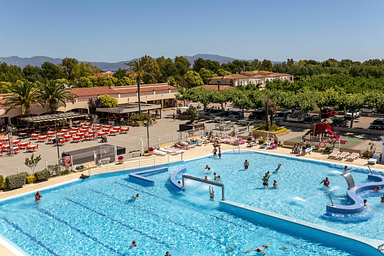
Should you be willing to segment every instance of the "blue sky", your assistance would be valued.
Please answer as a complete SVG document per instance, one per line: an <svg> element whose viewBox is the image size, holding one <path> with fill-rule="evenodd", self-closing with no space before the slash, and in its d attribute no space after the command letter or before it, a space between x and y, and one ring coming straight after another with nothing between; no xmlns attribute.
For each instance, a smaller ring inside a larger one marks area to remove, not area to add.
<svg viewBox="0 0 384 256"><path fill-rule="evenodd" d="M375 58L384 59L384 0L368 0L364 1L346 0L333 1L255 0L220 1L212 0L199 1L167 0L163 1L145 0L134 1L126 0L105 1L57 0L34 0L19 1L0 0L0 57L17 56L21 57L46 56L58 58L71 57L87 61L106 61L110 62L130 60L143 55L173 57L183 55L193 55L199 53L214 54L243 59L269 59L275 61L281 61L291 58L295 60L306 59L324 60L330 58L343 59L347 58L362 61Z"/></svg>

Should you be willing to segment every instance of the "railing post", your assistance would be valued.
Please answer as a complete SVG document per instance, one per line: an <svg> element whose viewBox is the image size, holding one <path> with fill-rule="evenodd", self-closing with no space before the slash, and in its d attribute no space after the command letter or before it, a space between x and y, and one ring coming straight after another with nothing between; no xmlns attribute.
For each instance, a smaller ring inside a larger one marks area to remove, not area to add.
<svg viewBox="0 0 384 256"><path fill-rule="evenodd" d="M169 156L171 155L167 154L168 161L168 165L170 161L169 160Z"/></svg>

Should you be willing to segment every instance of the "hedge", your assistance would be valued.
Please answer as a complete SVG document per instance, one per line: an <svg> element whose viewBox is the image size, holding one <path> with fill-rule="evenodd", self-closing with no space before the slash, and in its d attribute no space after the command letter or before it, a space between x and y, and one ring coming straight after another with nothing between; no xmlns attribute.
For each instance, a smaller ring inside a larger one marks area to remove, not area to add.
<svg viewBox="0 0 384 256"><path fill-rule="evenodd" d="M26 183L26 177L29 175L25 173L19 173L21 174L11 175L6 177L6 188L11 189L23 187Z"/></svg>
<svg viewBox="0 0 384 256"><path fill-rule="evenodd" d="M27 184L29 184L33 183L37 180L35 176L35 175L32 174L28 176L27 175L26 180Z"/></svg>
<svg viewBox="0 0 384 256"><path fill-rule="evenodd" d="M1 174L0 177L0 189L3 189L5 184L4 185L4 181L5 181L3 176Z"/></svg>
<svg viewBox="0 0 384 256"><path fill-rule="evenodd" d="M44 169L44 170L36 172L35 171L35 175L38 181L45 180L47 180L50 176L50 170L46 169Z"/></svg>

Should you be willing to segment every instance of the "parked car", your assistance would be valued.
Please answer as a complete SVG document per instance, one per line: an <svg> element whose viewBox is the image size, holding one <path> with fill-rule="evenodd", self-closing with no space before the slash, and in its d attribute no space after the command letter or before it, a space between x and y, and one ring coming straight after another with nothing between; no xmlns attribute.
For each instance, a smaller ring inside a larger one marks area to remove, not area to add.
<svg viewBox="0 0 384 256"><path fill-rule="evenodd" d="M308 116L304 118L303 122L304 124L308 124L317 123L321 121L322 120L318 117L320 116Z"/></svg>
<svg viewBox="0 0 384 256"><path fill-rule="evenodd" d="M333 122L333 125L337 127L346 127L347 125L347 120L344 118L334 118L330 120L334 121Z"/></svg>
<svg viewBox="0 0 384 256"><path fill-rule="evenodd" d="M353 115L354 120L355 118L359 118L361 115L361 114L359 109L356 109L356 110L352 112L352 111L347 110L347 112L345 114L345 118L347 119L351 119Z"/></svg>
<svg viewBox="0 0 384 256"><path fill-rule="evenodd" d="M384 119L376 119L370 124L369 129L383 130L384 128Z"/></svg>
<svg viewBox="0 0 384 256"><path fill-rule="evenodd" d="M289 122L303 122L306 117L307 117L307 113L306 113L299 111L294 111L293 113L289 113L287 116L286 121Z"/></svg>
<svg viewBox="0 0 384 256"><path fill-rule="evenodd" d="M333 110L329 108L325 108L321 110L321 117L324 118L325 118L329 117L334 116L336 115L336 111Z"/></svg>
<svg viewBox="0 0 384 256"><path fill-rule="evenodd" d="M283 111L278 113L274 116L273 121L280 122L285 122L287 119L287 115L291 113L291 111Z"/></svg>
<svg viewBox="0 0 384 256"><path fill-rule="evenodd" d="M260 120L265 120L265 111L264 109L260 109L258 110L257 110L253 112L249 115L248 119L253 120L257 119Z"/></svg>
<svg viewBox="0 0 384 256"><path fill-rule="evenodd" d="M240 111L229 111L228 116L226 117L231 118L235 118L240 119L244 117L244 114Z"/></svg>
<svg viewBox="0 0 384 256"><path fill-rule="evenodd" d="M377 108L373 108L373 109L368 108L368 106L364 106L364 107L360 109L361 113L369 113L371 114L378 113L378 109Z"/></svg>
<svg viewBox="0 0 384 256"><path fill-rule="evenodd" d="M216 116L223 117L228 117L228 116L230 112L231 111L224 111L220 113Z"/></svg>
<svg viewBox="0 0 384 256"><path fill-rule="evenodd" d="M225 111L222 109L206 108L208 109L203 110L205 111L200 111L199 113L200 115L215 116L219 116L217 115L221 113Z"/></svg>

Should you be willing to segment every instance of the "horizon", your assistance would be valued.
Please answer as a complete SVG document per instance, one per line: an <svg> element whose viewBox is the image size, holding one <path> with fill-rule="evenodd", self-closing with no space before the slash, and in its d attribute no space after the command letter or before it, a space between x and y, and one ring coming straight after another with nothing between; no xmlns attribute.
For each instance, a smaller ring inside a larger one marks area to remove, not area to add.
<svg viewBox="0 0 384 256"><path fill-rule="evenodd" d="M1 31L0 56L17 56L23 58L30 58L36 56L44 56L61 59L68 57L91 62L106 62L113 63L136 58L147 55L157 58L163 56L167 58L178 56L191 56L201 53L223 56L241 60L266 59L278 62L289 59L322 61L332 58L339 60L348 59L361 62L371 59L384 59L384 35L378 31L384 31L384 19L380 13L384 8L384 1L372 0L362 2L342 0L337 2L332 1L310 2L295 0L286 1L278 0L267 2L245 0L240 2L214 0L209 2L199 0L189 3L170 0L165 3L151 0L129 3L120 0L107 4L96 0L92 4L71 0L60 2L43 0L39 2L9 1L4 3L0 12L3 22L7 24Z"/></svg>

